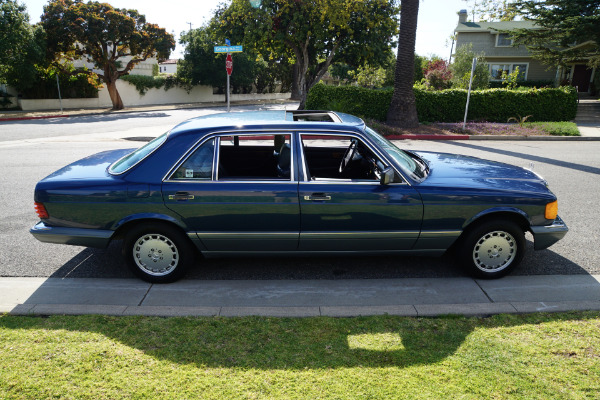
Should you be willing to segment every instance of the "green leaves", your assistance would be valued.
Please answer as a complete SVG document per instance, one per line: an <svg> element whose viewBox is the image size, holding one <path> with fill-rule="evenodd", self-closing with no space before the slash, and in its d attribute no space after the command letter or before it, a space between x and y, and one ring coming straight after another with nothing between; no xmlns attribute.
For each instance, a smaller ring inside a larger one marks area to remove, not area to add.
<svg viewBox="0 0 600 400"><path fill-rule="evenodd" d="M530 121L568 121L574 119L577 108L577 93L574 87L562 87L513 91L502 89L476 90L471 95L468 119L477 121L506 122L508 118L518 115L531 115ZM319 84L313 87L308 96L307 109L332 109L366 118L385 121L392 94L390 89L375 90L353 86L337 87ZM457 122L463 119L467 95L467 91L462 89L452 89L440 91L433 91L414 89L419 120L429 122Z"/></svg>
<svg viewBox="0 0 600 400"><path fill-rule="evenodd" d="M48 49L55 62L65 59L85 58L94 62L95 66L103 72L97 75L108 85L114 109L124 108L114 83L119 77L129 74L135 65L151 57L166 59L175 47L174 37L163 28L147 23L145 17L135 10L115 9L110 4L91 1L85 4L82 0L52 0L45 6L41 22L48 35Z"/></svg>
<svg viewBox="0 0 600 400"><path fill-rule="evenodd" d="M518 29L510 32L516 45L526 45L535 57L546 63L563 65L586 58L589 66L600 66L600 0L547 0L542 2L529 0L520 0L515 2L514 6L518 13L528 20L535 20L540 29Z"/></svg>

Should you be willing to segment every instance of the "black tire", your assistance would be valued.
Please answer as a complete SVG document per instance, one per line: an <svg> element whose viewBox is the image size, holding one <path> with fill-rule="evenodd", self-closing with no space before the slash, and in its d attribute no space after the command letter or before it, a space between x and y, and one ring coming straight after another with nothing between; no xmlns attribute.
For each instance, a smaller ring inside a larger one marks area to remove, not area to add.
<svg viewBox="0 0 600 400"><path fill-rule="evenodd" d="M525 249L525 240L524 231L513 221L489 220L478 225L465 234L458 248L458 260L461 266L473 277L487 279L493 279L505 276L518 266L523 258Z"/></svg>
<svg viewBox="0 0 600 400"><path fill-rule="evenodd" d="M164 283L173 282L183 277L188 268L195 262L195 252L192 244L185 234L175 227L162 223L144 223L134 227L126 234L122 249L127 265L134 274L145 281L153 283Z"/></svg>

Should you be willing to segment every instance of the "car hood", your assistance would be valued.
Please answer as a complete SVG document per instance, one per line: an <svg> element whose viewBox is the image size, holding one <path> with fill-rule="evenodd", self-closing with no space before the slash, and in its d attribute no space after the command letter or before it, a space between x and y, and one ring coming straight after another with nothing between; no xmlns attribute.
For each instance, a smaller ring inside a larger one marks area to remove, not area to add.
<svg viewBox="0 0 600 400"><path fill-rule="evenodd" d="M548 192L546 181L534 172L526 169L499 162L482 159L463 155L420 151L415 153L425 160L430 168L430 174L421 184L425 186L463 187L465 188L536 192Z"/></svg>
<svg viewBox="0 0 600 400"><path fill-rule="evenodd" d="M43 179L43 181L71 180L84 179L102 179L110 176L107 169L111 164L131 152L135 149L120 149L101 152L79 160L60 169Z"/></svg>

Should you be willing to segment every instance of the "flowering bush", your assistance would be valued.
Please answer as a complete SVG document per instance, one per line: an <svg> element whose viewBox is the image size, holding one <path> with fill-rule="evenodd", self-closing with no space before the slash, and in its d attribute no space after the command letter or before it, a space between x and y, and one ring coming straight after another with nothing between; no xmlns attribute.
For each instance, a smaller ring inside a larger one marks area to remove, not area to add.
<svg viewBox="0 0 600 400"><path fill-rule="evenodd" d="M424 69L424 73L425 85L427 89L432 90L441 90L450 88L451 84L452 74L446 61L441 59L433 60L428 62Z"/></svg>

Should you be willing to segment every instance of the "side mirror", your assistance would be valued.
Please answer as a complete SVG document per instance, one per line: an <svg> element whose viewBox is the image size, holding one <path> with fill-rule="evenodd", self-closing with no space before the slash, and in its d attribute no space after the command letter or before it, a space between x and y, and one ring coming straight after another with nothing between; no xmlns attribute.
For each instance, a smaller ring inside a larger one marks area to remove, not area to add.
<svg viewBox="0 0 600 400"><path fill-rule="evenodd" d="M380 184L383 185L387 185L394 181L394 171L392 167L386 167L381 173Z"/></svg>

